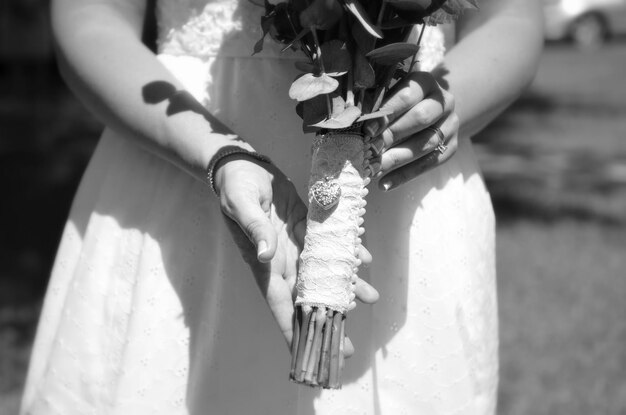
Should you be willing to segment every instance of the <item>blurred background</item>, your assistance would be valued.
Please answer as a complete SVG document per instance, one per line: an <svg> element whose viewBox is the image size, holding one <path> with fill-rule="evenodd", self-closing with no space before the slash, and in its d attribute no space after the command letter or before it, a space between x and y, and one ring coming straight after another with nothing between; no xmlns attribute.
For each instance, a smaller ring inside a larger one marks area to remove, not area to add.
<svg viewBox="0 0 626 415"><path fill-rule="evenodd" d="M535 80L526 93L474 141L498 216L498 258L501 342L501 379L499 415L626 414L626 0L545 0L547 45ZM0 5L0 174L3 192L0 197L0 415L14 415L17 411L35 328L52 261L72 196L102 127L71 95L58 75L53 58L47 15L48 0L1 0Z"/></svg>

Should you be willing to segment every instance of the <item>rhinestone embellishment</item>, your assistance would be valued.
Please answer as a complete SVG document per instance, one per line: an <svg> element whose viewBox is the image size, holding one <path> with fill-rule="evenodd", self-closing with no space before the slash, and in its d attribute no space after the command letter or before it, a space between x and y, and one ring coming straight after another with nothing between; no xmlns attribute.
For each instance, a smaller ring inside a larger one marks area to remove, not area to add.
<svg viewBox="0 0 626 415"><path fill-rule="evenodd" d="M316 181L311 187L310 191L312 200L323 209L328 210L338 204L341 193L341 189L337 181L329 177L325 177L324 179Z"/></svg>

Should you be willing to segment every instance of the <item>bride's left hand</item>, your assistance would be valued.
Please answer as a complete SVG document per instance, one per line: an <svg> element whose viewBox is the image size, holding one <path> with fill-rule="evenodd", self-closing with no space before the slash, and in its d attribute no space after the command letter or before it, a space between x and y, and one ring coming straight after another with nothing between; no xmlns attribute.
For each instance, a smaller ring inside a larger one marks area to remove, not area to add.
<svg viewBox="0 0 626 415"><path fill-rule="evenodd" d="M303 246L306 223L307 208L298 195L292 182L275 166L253 160L232 160L223 165L218 171L216 180L220 183L221 203L228 227L244 259L250 267L257 283L289 346L293 333L294 298L299 256ZM365 303L374 303L378 298L378 292L366 282L358 278L355 285L355 298ZM358 251L358 257L363 264L369 264L372 259L368 251L361 245ZM344 352L347 358L353 353L353 348L347 337ZM259 240L268 241L266 250L258 251ZM354 300L350 305L350 310L356 306Z"/></svg>
<svg viewBox="0 0 626 415"><path fill-rule="evenodd" d="M393 87L389 96L380 108L393 112L388 116L367 121L364 127L366 133L371 137L370 146L371 154L370 169L374 177L380 177L379 188L390 191L448 160L458 148L458 138L459 120L454 110L455 105L454 96L439 85L433 75L427 72L413 72Z"/></svg>

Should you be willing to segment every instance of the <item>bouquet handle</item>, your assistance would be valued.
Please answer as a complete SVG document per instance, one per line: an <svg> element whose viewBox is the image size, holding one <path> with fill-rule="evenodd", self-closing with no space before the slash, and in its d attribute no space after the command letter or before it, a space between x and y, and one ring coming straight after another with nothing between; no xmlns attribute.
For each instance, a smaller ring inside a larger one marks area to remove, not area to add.
<svg viewBox="0 0 626 415"><path fill-rule="evenodd" d="M354 285L359 264L357 254L363 222L362 216L365 212L366 178L364 167L364 142L361 134L333 132L316 136L313 147L311 174L309 184L309 208L304 248L301 255L298 279L290 378L297 383L336 389L341 387L341 373L343 366L343 353L346 313L350 304L354 299Z"/></svg>

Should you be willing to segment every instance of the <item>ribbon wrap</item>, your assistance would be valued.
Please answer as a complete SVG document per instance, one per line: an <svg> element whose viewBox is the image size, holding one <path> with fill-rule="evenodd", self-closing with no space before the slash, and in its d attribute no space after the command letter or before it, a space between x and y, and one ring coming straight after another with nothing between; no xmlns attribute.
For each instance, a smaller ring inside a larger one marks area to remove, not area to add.
<svg viewBox="0 0 626 415"><path fill-rule="evenodd" d="M357 252L359 237L359 219L364 211L366 191L364 185L366 175L363 168L365 144L361 135L354 133L330 133L316 136L313 146L312 162L309 186L309 207L304 247L300 257L299 273L296 287L297 291L296 305L303 305L324 307L344 313L354 298L354 284L358 265ZM338 200L330 206L326 202L338 195ZM320 197L320 188L325 196Z"/></svg>

